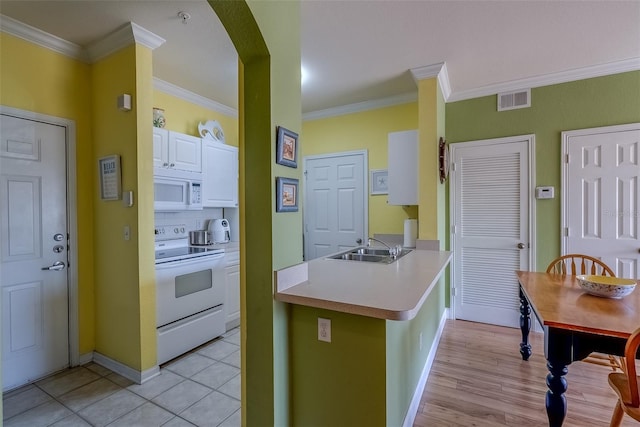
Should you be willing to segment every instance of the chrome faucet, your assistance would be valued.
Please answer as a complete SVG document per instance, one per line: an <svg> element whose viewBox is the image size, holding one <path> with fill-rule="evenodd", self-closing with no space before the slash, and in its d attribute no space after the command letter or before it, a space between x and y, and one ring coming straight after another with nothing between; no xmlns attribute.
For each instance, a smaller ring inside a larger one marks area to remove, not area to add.
<svg viewBox="0 0 640 427"><path fill-rule="evenodd" d="M374 238L369 237L367 243L367 247L371 247L371 241L375 241L382 244L383 245L389 250L389 254L391 257L395 257L401 253L402 249L401 245L396 245L392 247L385 242L381 240Z"/></svg>

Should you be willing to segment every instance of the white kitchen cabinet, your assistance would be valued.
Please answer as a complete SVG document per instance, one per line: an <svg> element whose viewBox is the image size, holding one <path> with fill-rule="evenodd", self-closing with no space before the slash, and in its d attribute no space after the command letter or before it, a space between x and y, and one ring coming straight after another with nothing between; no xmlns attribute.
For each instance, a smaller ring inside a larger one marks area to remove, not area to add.
<svg viewBox="0 0 640 427"><path fill-rule="evenodd" d="M166 168L200 172L202 171L201 150L201 138L175 132L160 128L153 127L153 159L155 168Z"/></svg>
<svg viewBox="0 0 640 427"><path fill-rule="evenodd" d="M203 197L203 207L238 207L238 148L233 146L228 145L210 140L202 139Z"/></svg>
<svg viewBox="0 0 640 427"><path fill-rule="evenodd" d="M388 134L388 203L391 205L418 205L419 159L418 130L411 130L409 131L394 132Z"/></svg>
<svg viewBox="0 0 640 427"><path fill-rule="evenodd" d="M239 264L239 251L233 251L225 252L225 265L226 297L225 302L226 324L226 329L227 331L238 326L240 322L240 287Z"/></svg>

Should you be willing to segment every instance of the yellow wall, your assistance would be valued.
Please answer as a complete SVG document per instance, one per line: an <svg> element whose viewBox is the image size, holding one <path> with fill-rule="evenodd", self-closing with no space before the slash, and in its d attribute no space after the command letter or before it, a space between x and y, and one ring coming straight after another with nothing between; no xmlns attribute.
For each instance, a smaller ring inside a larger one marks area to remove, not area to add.
<svg viewBox="0 0 640 427"><path fill-rule="evenodd" d="M76 126L76 164L78 247L71 249L76 251L78 256L78 301L79 353L84 354L93 351L95 345L94 324L94 298L93 281L94 269L93 202L97 167L93 155L91 127L91 81L90 66L60 54L27 42L0 31L0 104L11 107L67 119L74 121Z"/></svg>
<svg viewBox="0 0 640 427"><path fill-rule="evenodd" d="M224 132L226 144L238 147L238 119L206 108L189 102L156 89L153 96L153 107L162 108L167 122L165 127L170 130L199 137L198 126L200 122L204 123L209 120L215 120L219 122Z"/></svg>
<svg viewBox="0 0 640 427"><path fill-rule="evenodd" d="M420 178L419 195L419 239L437 240L444 235L444 214L445 210L444 185L439 182L438 153L438 141L440 136L444 137L444 101L441 95L436 77L418 81L419 111L419 174ZM444 242L441 242L441 248L444 248Z"/></svg>
<svg viewBox="0 0 640 427"><path fill-rule="evenodd" d="M140 307L138 247L138 203L131 208L124 207L121 201L100 200L99 184L94 173L95 191L95 241L96 345L97 352L135 369L141 369L141 316ZM139 194L137 182L137 113L138 95L136 91L136 46L129 46L94 64L92 68L95 158L93 164L101 157L116 154L121 156L122 188L134 191L135 196ZM134 107L129 113L116 109L116 98L124 92L132 95ZM123 228L128 225L131 230L131 240L125 241L123 237ZM153 221L148 226L153 227Z"/></svg>
<svg viewBox="0 0 640 427"><path fill-rule="evenodd" d="M388 165L388 133L418 128L418 103L410 103L323 119L303 121L301 140L301 157L322 154L366 149L368 153L369 170L374 169L387 169ZM404 220L408 218L417 218L417 208L387 205L387 195L369 195L369 236L377 233L402 234Z"/></svg>

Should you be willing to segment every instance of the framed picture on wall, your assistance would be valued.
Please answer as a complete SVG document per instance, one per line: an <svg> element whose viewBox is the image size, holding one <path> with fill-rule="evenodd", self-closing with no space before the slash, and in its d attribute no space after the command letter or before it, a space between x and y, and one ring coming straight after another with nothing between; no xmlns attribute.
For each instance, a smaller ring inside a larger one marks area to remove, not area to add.
<svg viewBox="0 0 640 427"><path fill-rule="evenodd" d="M374 169L370 171L370 195L381 195L388 194L388 169Z"/></svg>
<svg viewBox="0 0 640 427"><path fill-rule="evenodd" d="M278 125L277 130L277 144L276 163L293 168L297 168L297 154L298 134Z"/></svg>
<svg viewBox="0 0 640 427"><path fill-rule="evenodd" d="M276 212L298 212L298 190L299 180L290 178L278 177L276 179L276 195L277 199L276 208Z"/></svg>
<svg viewBox="0 0 640 427"><path fill-rule="evenodd" d="M112 155L110 156L99 158L100 190L101 200L119 200L121 197L121 178L120 155Z"/></svg>

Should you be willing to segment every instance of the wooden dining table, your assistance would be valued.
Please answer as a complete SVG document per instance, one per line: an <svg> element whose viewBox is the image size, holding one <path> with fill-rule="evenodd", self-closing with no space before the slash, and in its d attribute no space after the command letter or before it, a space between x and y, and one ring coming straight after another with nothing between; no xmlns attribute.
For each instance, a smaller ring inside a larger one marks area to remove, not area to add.
<svg viewBox="0 0 640 427"><path fill-rule="evenodd" d="M566 393L568 367L572 362L582 360L592 352L598 352L623 356L626 341L633 331L640 326L640 290L636 289L632 294L620 299L604 298L588 294L582 290L575 276L523 271L516 271L519 283L520 307L520 326L522 334L520 350L523 360L528 360L531 354L531 347L528 338L531 327L531 315L532 311L544 330L545 356L549 373L546 378L548 387L545 403L550 427L558 427L562 425L567 411Z"/></svg>

